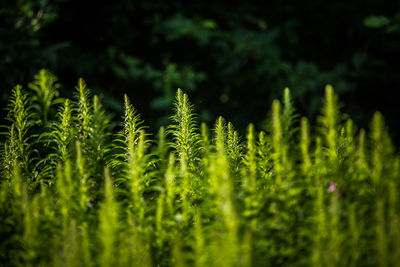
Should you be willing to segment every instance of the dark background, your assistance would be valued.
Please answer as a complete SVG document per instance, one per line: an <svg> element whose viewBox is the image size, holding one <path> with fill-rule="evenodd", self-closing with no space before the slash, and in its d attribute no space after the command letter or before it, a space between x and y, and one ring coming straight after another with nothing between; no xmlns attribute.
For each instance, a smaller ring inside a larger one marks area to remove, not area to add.
<svg viewBox="0 0 400 267"><path fill-rule="evenodd" d="M391 0L317 1L177 1L123 1L44 0L8 1L0 0L0 100L3 108L15 83L26 85L40 68L47 68L59 77L61 96L72 96L77 79L82 76L94 92L102 95L105 106L119 118L121 114L123 94L127 93L147 124L154 128L167 122L171 112L171 104L175 91L179 87L189 94L201 121L213 122L220 114L242 131L250 121L261 127L272 100L280 97L285 87L291 88L297 108L302 114L315 119L322 102L325 84L329 83L333 85L343 104L343 111L347 113L362 127L367 127L374 111L379 110L384 114L393 137L398 144L400 140L399 104L400 14L400 2Z"/></svg>

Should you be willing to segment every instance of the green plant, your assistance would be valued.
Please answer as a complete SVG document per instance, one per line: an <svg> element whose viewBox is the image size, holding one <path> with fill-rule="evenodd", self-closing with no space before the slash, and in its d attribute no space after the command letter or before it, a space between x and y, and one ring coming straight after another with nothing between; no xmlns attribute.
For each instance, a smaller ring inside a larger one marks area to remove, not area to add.
<svg viewBox="0 0 400 267"><path fill-rule="evenodd" d="M76 98L46 102L42 109L31 105L41 98L42 90L35 90L31 97L19 85L13 89L8 110L8 124L2 143L0 194L0 264L6 266L259 266L289 265L294 266L381 266L396 265L400 256L400 220L399 216L400 160L380 113L374 115L369 133L363 129L358 130L352 121L340 113L340 105L331 85L327 85L324 105L316 127L312 127L306 117L299 120L288 89L284 90L283 105L278 99L273 102L266 129L260 130L250 123L245 138L241 138L232 124L219 117L210 133L206 124L199 126L188 96L178 89L175 101L175 115L171 118L172 124L159 130L157 140L150 134L127 96L124 100L125 113L119 129L115 127L97 96L91 97L84 80L79 79ZM48 116L46 127L39 127L47 111L53 109L59 110L56 116Z"/></svg>

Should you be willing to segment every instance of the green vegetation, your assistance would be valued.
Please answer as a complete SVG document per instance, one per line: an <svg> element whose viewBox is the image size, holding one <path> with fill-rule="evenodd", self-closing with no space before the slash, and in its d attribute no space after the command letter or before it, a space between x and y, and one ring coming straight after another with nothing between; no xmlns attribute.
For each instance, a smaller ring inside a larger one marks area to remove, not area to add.
<svg viewBox="0 0 400 267"><path fill-rule="evenodd" d="M155 133L160 126L168 124L176 89L184 87L198 111L198 119L211 125L218 116L226 117L244 137L250 117L256 128L262 129L266 111L273 100L282 97L282 88L289 87L298 112L314 122L322 105L325 84L331 83L344 105L342 111L352 115L353 122L366 129L375 110L380 110L384 115L395 144L400 145L400 124L398 120L398 101L400 94L399 64L400 50L400 2L396 0L339 0L327 2L323 0L290 1L268 0L235 1L219 0L207 1L151 0L121 0L96 2L76 0L3 0L0 7L0 106L6 105L10 88L17 84L28 84L36 72L43 68L52 69L60 79L60 95L72 97L77 78L83 76L94 94L104 95L102 103L106 109L120 116L123 114L122 95L135 96L135 107L139 109L151 131ZM4 124L5 111L0 108L0 125ZM242 105L243 101L252 105Z"/></svg>
<svg viewBox="0 0 400 267"><path fill-rule="evenodd" d="M161 127L156 137L150 134L131 101L125 96L123 121L118 126L104 109L98 96L93 96L83 80L79 79L74 99L59 99L57 77L42 69L27 90L17 85L12 91L1 150L0 209L0 265L5 266L277 266L396 266L400 259L400 206L398 194L400 187L400 159L390 139L381 113L374 113L369 131L359 128L339 110L340 105L332 87L326 86L325 102L315 127L296 113L289 89L285 89L282 102L274 100L263 130L249 124L245 138L240 136L232 124L220 117L210 131L206 124L199 124L187 95L178 88L169 127Z"/></svg>

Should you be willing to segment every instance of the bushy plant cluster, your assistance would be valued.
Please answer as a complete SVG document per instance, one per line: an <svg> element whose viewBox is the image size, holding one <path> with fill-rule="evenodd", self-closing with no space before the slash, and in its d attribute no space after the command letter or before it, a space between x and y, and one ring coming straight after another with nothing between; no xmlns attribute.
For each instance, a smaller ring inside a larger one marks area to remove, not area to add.
<svg viewBox="0 0 400 267"><path fill-rule="evenodd" d="M282 102L275 100L262 131L249 124L246 136L241 137L232 124L219 117L210 130L205 123L199 125L187 95L178 89L170 126L160 128L156 138L146 131L146 127L128 97L124 99L125 114L119 127L103 108L99 96L92 96L84 81L79 79L74 99L59 99L57 77L43 69L25 91L20 85L12 89L1 153L0 214L0 261L2 266L315 266L396 266L400 261L400 217L399 213L400 159L392 144L380 113L374 114L369 132L357 128L350 119L340 113L338 100L331 86L326 87L325 102L316 126L310 127L308 120L296 114L289 90L285 89Z"/></svg>

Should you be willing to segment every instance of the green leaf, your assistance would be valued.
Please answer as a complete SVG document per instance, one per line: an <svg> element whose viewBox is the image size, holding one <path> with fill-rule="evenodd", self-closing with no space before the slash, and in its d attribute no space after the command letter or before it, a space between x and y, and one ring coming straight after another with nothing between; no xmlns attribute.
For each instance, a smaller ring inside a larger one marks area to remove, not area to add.
<svg viewBox="0 0 400 267"><path fill-rule="evenodd" d="M366 18L365 18L363 23L365 24L363 25L369 28L374 28L376 29L384 27L390 24L390 19L384 16L370 16Z"/></svg>

